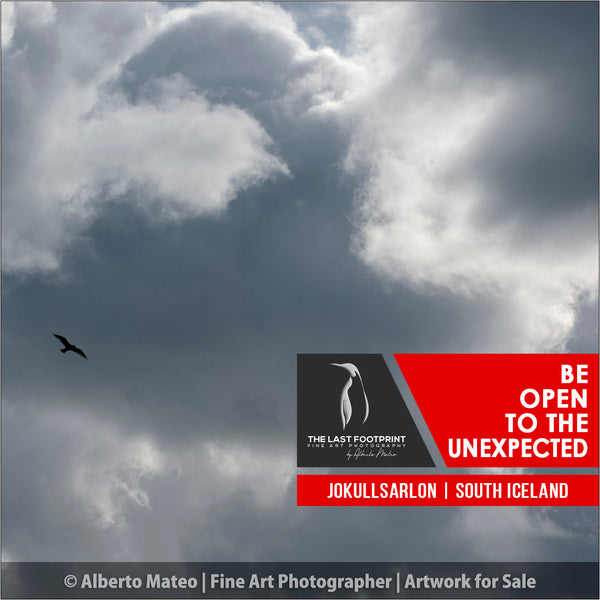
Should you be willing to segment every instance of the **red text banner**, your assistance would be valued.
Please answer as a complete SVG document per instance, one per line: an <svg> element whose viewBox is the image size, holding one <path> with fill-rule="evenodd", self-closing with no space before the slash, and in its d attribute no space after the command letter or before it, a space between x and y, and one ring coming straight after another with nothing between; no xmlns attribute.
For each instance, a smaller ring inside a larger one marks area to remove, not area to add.
<svg viewBox="0 0 600 600"><path fill-rule="evenodd" d="M598 354L397 354L395 358L444 460L447 467L591 467L598 468Z"/></svg>
<svg viewBox="0 0 600 600"><path fill-rule="evenodd" d="M409 475L405 476L387 475L297 475L297 506L539 506L598 506L598 475Z"/></svg>

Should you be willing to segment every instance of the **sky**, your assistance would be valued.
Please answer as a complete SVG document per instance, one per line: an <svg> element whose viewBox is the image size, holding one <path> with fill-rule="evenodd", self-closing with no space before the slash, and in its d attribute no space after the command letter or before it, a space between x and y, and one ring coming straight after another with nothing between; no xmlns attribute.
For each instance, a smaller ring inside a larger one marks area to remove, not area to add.
<svg viewBox="0 0 600 600"><path fill-rule="evenodd" d="M598 5L592 2L422 3L216 3L26 2L2 4L2 560L291 561L597 560L598 512L581 508L317 508L296 506L296 354L301 353L382 353L390 365L394 352L598 352ZM58 332L85 350L89 360L59 353Z"/></svg>

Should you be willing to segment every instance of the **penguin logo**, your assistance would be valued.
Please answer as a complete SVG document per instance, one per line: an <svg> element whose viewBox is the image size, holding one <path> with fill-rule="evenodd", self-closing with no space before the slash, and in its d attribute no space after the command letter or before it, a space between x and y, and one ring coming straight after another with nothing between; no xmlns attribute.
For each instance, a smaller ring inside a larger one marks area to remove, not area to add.
<svg viewBox="0 0 600 600"><path fill-rule="evenodd" d="M348 391L352 385L354 377L358 377L365 404L365 414L363 424L366 422L369 415L369 405L361 375L357 367L351 363L330 363L330 365L339 367L345 369L350 375L341 392L340 405L340 409L343 431L351 418L352 414L352 406Z"/></svg>

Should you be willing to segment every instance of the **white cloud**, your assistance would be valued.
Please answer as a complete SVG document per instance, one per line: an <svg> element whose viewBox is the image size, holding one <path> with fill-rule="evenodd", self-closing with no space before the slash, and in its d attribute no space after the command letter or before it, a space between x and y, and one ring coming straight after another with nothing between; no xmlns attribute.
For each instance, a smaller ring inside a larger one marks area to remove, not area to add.
<svg viewBox="0 0 600 600"><path fill-rule="evenodd" d="M240 190L288 170L272 151L270 138L258 122L240 108L210 103L181 76L158 81L146 87L147 97L133 105L117 94L106 95L105 85L121 72L122 65L161 33L194 14L191 10L170 12L156 4L137 7L114 5L94 6L92 15L86 6L59 5L53 20L39 17L43 11L32 13L20 4L16 7L19 44L13 43L4 58L15 123L7 132L9 161L14 168L5 168L3 192L4 210L3 260L7 271L57 270L63 252L84 230L106 201L129 194L151 217L172 219L221 213ZM121 22L118 32L99 26L104 22ZM40 26L47 29L45 37L37 37ZM49 62L40 73L39 63Z"/></svg>
<svg viewBox="0 0 600 600"><path fill-rule="evenodd" d="M6 477L5 512L13 516L8 524L4 556L14 560L82 560L122 559L126 560L189 560L190 556L181 556L181 542L194 527L202 535L203 527L213 527L212 516L226 503L241 499L248 510L267 515L281 509L295 473L293 455L285 452L273 457L273 449L247 443L208 438L180 445L166 445L148 436L118 426L83 411L58 411L34 409L26 403L22 405L11 404L3 417L13 436L5 456ZM205 540L194 540L193 547L209 553L212 546ZM16 505L27 514L28 525L23 528L15 511ZM77 537L63 534L78 529ZM251 545L242 552L250 552Z"/></svg>
<svg viewBox="0 0 600 600"><path fill-rule="evenodd" d="M13 483L6 491L7 504L23 501L28 507L30 517L55 538L61 530L68 530L74 521L86 524L85 529L91 531L123 530L124 536L131 517L138 511L148 513L152 511L151 485L170 476L175 470L167 455L153 439L139 434L123 432L117 427L82 411L67 411L35 410L25 402L24 405L9 405L4 418L11 428L20 432L6 455L6 466ZM27 533L34 538L38 533L36 525L32 525ZM15 548L14 555L21 557L21 549Z"/></svg>
<svg viewBox="0 0 600 600"><path fill-rule="evenodd" d="M356 92L349 82L364 79L363 69L326 47L312 51L298 32L292 18L279 6L260 4L207 3L170 9L158 4L39 4L35 11L25 3L16 5L13 17L17 35L4 54L5 112L13 117L3 133L7 142L3 180L4 219L3 266L7 272L51 272L61 269L63 255L71 243L79 240L106 204L115 199L134 203L152 219L180 219L221 214L240 191L275 176L290 174L264 126L246 108L218 99L237 89L248 102L269 101L279 128L312 114L326 118ZM138 94L134 102L121 88L140 75Z"/></svg>
<svg viewBox="0 0 600 600"><path fill-rule="evenodd" d="M151 216L172 218L213 214L223 211L239 190L258 182L277 172L287 172L284 164L268 152L269 138L257 122L242 110L229 106L212 105L201 96L186 88L186 82L179 80L162 82L159 101L131 105L124 102L114 103L107 109L101 107L99 117L71 119L60 131L45 138L54 155L43 160L44 177L56 195L53 205L60 204L60 197L69 198L80 215L88 214L82 208L90 203L98 203L103 193L113 198L121 196L134 188L140 190L145 198L138 200Z"/></svg>
<svg viewBox="0 0 600 600"><path fill-rule="evenodd" d="M13 2L2 2L1 6L2 14L2 47L7 48L11 44L15 29L17 18L16 6L19 5L18 12L18 17L21 22L25 21L33 29L42 28L47 25L51 24L54 20L56 12L54 6L49 2L27 2L22 4Z"/></svg>
<svg viewBox="0 0 600 600"><path fill-rule="evenodd" d="M7 47L11 42L14 31L14 2L2 2L1 6L2 24L2 48Z"/></svg>
<svg viewBox="0 0 600 600"><path fill-rule="evenodd" d="M100 528L115 527L122 527L126 525L124 513L132 508L151 510L151 501L143 482L165 473L167 466L165 458L155 444L146 439L124 440L113 432L106 430L97 430L96 434L89 437L77 453L77 458L72 461L68 490L74 497L82 502L89 515Z"/></svg>
<svg viewBox="0 0 600 600"><path fill-rule="evenodd" d="M501 310L507 336L484 349L505 351L562 350L575 323L578 304L595 296L597 287L597 231L588 225L595 220L593 209L574 211L570 218L558 224L541 219L532 232L524 235L520 228L522 215L506 215L492 223L484 218L487 207L504 200L469 166L485 132L507 122L525 106L541 104L548 91L542 84L472 71L450 55L438 56L428 51L432 24L415 5L381 5L375 7L355 6L353 59L370 75L369 83L348 107L357 123L346 165L349 170L366 173L367 181L358 200L356 250L361 258L387 281L407 282L425 293L443 289L468 297L481 296L496 299L506 308Z"/></svg>
<svg viewBox="0 0 600 600"><path fill-rule="evenodd" d="M461 295L490 298L500 306L509 340L488 346L486 350L555 350L564 348L576 319L579 305L597 295L595 211L575 210L562 228L544 217L531 234L524 232L522 214L507 214L494 221L484 216L488 207L503 205L502 190L493 189L473 165L478 152L493 153L487 138L529 107L542 105L553 89L543 82L467 66L450 53L429 49L438 33L433 13L415 4L355 4L343 9L352 25L352 39L345 56L326 46L311 51L290 17L281 7L261 4L204 3L170 10L160 5L57 5L26 3L5 6L7 103L16 122L7 128L4 181L4 267L10 271L57 270L68 244L79 237L108 199L128 197L153 218L175 219L221 213L240 190L287 171L262 124L240 107L210 103L203 86L245 89L249 98L257 97L257 89L246 89L251 71L259 79L263 98L271 96L278 119L338 118L353 140L345 162L347 170L363 174L366 182L358 198L356 250L361 258L387 281L408 283L426 293L442 289ZM243 53L220 54L219 70L206 60L192 77L169 72L142 87L142 97L135 105L117 93L107 94L106 83L136 75L122 67L158 41L168 39L158 53L198 39L198 62L221 40L236 40ZM520 204L511 197L509 212Z"/></svg>

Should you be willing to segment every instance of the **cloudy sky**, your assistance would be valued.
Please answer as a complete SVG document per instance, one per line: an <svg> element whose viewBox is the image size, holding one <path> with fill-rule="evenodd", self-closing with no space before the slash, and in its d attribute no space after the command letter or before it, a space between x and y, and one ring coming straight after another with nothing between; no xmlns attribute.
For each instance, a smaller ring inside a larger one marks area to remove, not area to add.
<svg viewBox="0 0 600 600"><path fill-rule="evenodd" d="M3 560L372 560L376 561L497 560L597 560L598 518L594 509L296 508L295 503L296 445L296 353L381 352L390 361L393 352L597 352L598 150L598 5L594 3L207 3L199 4L2 2L2 385ZM85 349L90 360L60 353L52 332L61 333Z"/></svg>

